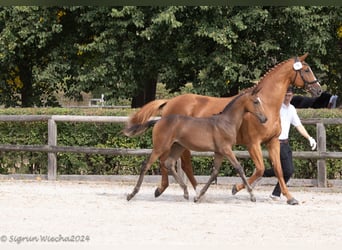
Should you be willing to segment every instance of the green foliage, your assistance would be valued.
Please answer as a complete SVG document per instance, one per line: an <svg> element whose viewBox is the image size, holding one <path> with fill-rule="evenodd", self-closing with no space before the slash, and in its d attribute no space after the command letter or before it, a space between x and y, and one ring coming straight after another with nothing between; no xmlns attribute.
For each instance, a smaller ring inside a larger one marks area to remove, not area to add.
<svg viewBox="0 0 342 250"><path fill-rule="evenodd" d="M341 7L307 6L119 6L79 6L57 7L31 6L9 6L0 8L0 103L8 107L58 106L55 93L61 92L74 99L81 98L80 91L91 92L101 91L109 101L128 99L134 100L142 96L144 102L154 99L156 80L162 81L171 92L178 91L188 82L193 83L194 92L214 96L232 95L260 79L263 73L278 62L306 52L310 53L308 61L317 75L332 93L342 95L341 85L342 59L342 22Z"/></svg>
<svg viewBox="0 0 342 250"><path fill-rule="evenodd" d="M121 134L123 124L58 122L58 146L84 146L104 148L134 148L141 149L152 148L151 129L139 137L129 138ZM110 174L117 175L138 174L142 163L146 156L118 156L90 154L57 153L58 174L97 174L106 175ZM29 122L25 123L3 122L0 125L0 144L47 145L47 122ZM0 174L15 173L26 173L47 174L47 153L15 152L1 152L0 163ZM0 109L0 114L59 114L66 113L70 115L130 115L133 110L93 109L29 109ZM309 159L305 160L294 159L296 178L317 178L316 160ZM326 125L327 141L327 150L342 152L342 129L340 125ZM212 157L193 157L192 161L195 175L207 175L211 173L213 161ZM298 111L300 118L324 117L329 118L342 117L341 110L317 110L307 109ZM293 151L311 151L309 143L292 127L290 133L290 143ZM329 179L340 179L342 172L342 160L327 159L327 174ZM220 176L237 176L236 172L226 159L220 169ZM248 177L254 172L254 164L251 159L239 159ZM304 125L312 136L316 137L316 125ZM160 171L156 162L148 174L155 174ZM247 150L242 146L236 145L233 150ZM264 159L265 167L270 167L269 159Z"/></svg>

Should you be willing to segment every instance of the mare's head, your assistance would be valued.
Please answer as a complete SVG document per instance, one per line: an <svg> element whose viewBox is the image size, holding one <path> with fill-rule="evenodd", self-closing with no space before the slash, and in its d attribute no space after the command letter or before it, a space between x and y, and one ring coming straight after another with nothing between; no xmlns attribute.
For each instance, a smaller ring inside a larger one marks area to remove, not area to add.
<svg viewBox="0 0 342 250"><path fill-rule="evenodd" d="M309 65L304 61L307 56L308 56L308 52L302 56L294 58L293 70L295 71L295 75L293 80L292 81L293 85L298 87L303 88L307 91L314 97L320 96L322 92L321 86L318 81L311 69Z"/></svg>
<svg viewBox="0 0 342 250"><path fill-rule="evenodd" d="M241 99L242 99L245 110L256 116L260 123L265 123L267 120L267 116L266 118L265 112L262 101L258 95L259 90L262 88L257 86L252 89L247 91L246 93L242 94L243 95Z"/></svg>

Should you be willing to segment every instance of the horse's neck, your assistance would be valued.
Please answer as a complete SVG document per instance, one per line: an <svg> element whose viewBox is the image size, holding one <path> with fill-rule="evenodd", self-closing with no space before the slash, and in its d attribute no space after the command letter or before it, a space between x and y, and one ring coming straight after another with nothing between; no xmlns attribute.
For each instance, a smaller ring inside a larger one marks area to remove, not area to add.
<svg viewBox="0 0 342 250"><path fill-rule="evenodd" d="M261 88L259 95L265 107L269 110L278 112L283 102L286 91L290 84L291 80L292 74L288 74L289 68L288 70L289 65L283 65L278 69L276 69L268 74L259 84Z"/></svg>

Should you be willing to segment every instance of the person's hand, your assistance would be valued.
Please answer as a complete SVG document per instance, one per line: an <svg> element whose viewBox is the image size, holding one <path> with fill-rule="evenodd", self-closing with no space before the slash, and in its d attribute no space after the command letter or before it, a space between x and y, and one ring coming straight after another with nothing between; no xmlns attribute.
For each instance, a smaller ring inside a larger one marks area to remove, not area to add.
<svg viewBox="0 0 342 250"><path fill-rule="evenodd" d="M315 150L317 144L314 138L310 137L308 139L311 147L313 151L314 150Z"/></svg>

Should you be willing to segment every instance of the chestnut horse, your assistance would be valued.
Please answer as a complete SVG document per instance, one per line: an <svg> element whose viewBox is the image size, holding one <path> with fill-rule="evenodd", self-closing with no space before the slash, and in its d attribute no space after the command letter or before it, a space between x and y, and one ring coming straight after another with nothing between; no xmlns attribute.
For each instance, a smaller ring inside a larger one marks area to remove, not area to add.
<svg viewBox="0 0 342 250"><path fill-rule="evenodd" d="M287 199L287 204L298 204L298 202L290 193L284 181L280 161L280 147L278 136L281 130L279 111L287 89L291 84L298 87L303 87L314 96L319 96L322 92L321 87L310 68L304 61L308 54L289 59L278 64L262 77L258 83L262 88L259 94L263 101L268 122L262 125L251 115L246 113L237 137L237 144L245 145L256 168L253 175L248 180L249 184L260 178L264 171L264 165L261 147L261 143L265 144L269 153L269 157L271 161L281 187L282 193ZM124 132L128 130L131 126L137 127L148 120L152 117L161 113L162 117L172 114L179 114L197 117L206 117L219 112L224 108L227 103L231 101L233 97L224 98L220 98L189 94L184 94L168 100L155 100L145 105L141 109L131 116ZM186 149L182 155L182 168L193 186L196 190L197 182L193 175L190 152ZM154 191L157 198L168 186L168 173L163 161L160 161L162 178L161 185ZM233 187L233 194L244 188L241 184ZM126 134L132 136L135 134Z"/></svg>
<svg viewBox="0 0 342 250"><path fill-rule="evenodd" d="M142 129L155 125L152 132L153 146L152 152L148 160L143 163L138 181L131 194L127 195L127 200L132 199L139 190L145 174L150 167L158 158L165 163L165 165L183 189L184 193L184 198L188 199L189 195L187 187L179 176L175 169L176 162L185 149L199 151L211 151L215 153L214 160L214 169L207 183L195 199L197 202L209 187L212 182L217 176L225 155L233 166L236 169L250 193L251 201L255 201L251 186L249 185L242 166L240 165L231 148L236 144L236 137L242 122L244 114L249 111L260 123L265 123L267 119L264 114L263 104L257 94L261 88L255 88L239 95L228 104L220 114L205 118L196 118L188 116L178 115L172 115L164 117L158 121L148 121L140 126Z"/></svg>

